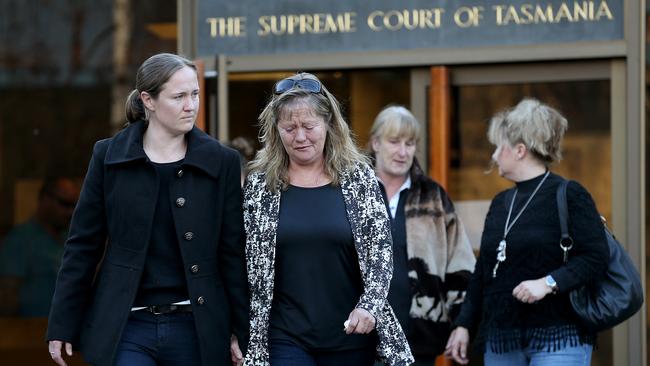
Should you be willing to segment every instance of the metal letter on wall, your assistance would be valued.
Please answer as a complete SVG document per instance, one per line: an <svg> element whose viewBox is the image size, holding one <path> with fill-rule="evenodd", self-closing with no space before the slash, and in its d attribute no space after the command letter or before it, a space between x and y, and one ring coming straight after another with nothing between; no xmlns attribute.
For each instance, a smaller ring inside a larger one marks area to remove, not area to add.
<svg viewBox="0 0 650 366"><path fill-rule="evenodd" d="M299 2L284 0L259 1L255 0L198 0L196 24L198 58L217 54L244 55L307 53L358 52L410 49L461 48L492 46L507 46L624 40L623 0L548 0L544 1L512 0L452 0L436 2L420 0L339 0Z"/></svg>

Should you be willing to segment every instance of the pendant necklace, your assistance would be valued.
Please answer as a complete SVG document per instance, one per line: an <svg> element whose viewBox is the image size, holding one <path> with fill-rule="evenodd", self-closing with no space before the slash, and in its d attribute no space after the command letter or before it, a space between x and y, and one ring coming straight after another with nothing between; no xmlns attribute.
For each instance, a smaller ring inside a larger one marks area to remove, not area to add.
<svg viewBox="0 0 650 366"><path fill-rule="evenodd" d="M495 265L493 270L492 277L495 278L497 274L497 270L500 264L506 260L506 248L507 246L506 237L508 233L518 219L529 204L544 182L551 171L547 171L546 173L531 195L510 224L510 220L516 196L518 191L516 187L510 204L508 213L504 229L503 239L499 243L497 250L497 261Z"/></svg>

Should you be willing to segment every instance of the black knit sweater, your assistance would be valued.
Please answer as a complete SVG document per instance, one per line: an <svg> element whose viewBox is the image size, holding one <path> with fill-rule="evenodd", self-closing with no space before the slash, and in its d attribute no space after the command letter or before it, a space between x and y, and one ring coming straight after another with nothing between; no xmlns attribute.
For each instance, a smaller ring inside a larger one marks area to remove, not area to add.
<svg viewBox="0 0 650 366"><path fill-rule="evenodd" d="M556 199L556 190L563 178L554 174L550 174L521 216L506 236L507 246L507 259L499 265L496 278L492 276L496 261L497 247L502 238L513 189L501 192L493 200L486 218L478 261L470 282L465 300L455 324L472 330L481 320L480 333L485 337L493 352L506 352L530 346L540 349L556 350L566 346L593 342L594 335L586 332L578 326L568 298L569 291L602 277L606 269L608 256L608 247L600 218L590 194L578 183L572 181L567 188L567 198L569 214L569 231L574 241L567 266L563 264L563 252L559 244L561 234ZM549 274L553 275L559 287L559 293L547 295L537 303L527 305L513 298L512 291L522 281L542 278ZM517 215L545 174L529 180L516 183L517 190L511 220Z"/></svg>

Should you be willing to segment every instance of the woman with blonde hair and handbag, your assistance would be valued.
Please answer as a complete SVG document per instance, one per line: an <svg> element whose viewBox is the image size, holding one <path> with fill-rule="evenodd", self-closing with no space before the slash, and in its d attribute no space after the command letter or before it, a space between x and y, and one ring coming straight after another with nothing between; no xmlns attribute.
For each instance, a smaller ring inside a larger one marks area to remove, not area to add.
<svg viewBox="0 0 650 366"><path fill-rule="evenodd" d="M491 120L488 134L489 140L497 147L492 157L501 176L515 183L515 187L499 193L492 201L485 222L479 257L460 313L455 322L456 327L449 338L445 354L461 364L466 364L470 330L481 324L479 331L485 336L484 363L488 366L496 365L521 366L589 365L595 333L583 327L569 300L570 291L602 278L607 267L608 247L600 217L590 194L579 183L571 182L566 186L569 218L569 232L574 242L572 248L560 246L561 233L556 196L557 189L564 179L548 170L551 164L560 160L561 141L567 128L567 120L556 110L534 99L524 99L515 107L498 114Z"/></svg>

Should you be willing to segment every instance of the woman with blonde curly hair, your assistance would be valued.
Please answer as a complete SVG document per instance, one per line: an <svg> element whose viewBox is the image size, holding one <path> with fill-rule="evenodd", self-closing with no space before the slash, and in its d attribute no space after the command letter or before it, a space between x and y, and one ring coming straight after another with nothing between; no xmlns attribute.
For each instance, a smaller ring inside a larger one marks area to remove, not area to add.
<svg viewBox="0 0 650 366"><path fill-rule="evenodd" d="M375 176L364 155L358 151L335 98L313 74L300 73L275 83L272 97L258 119L261 125L260 140L263 146L249 166L250 172L245 185L244 218L247 237L247 262L251 299L251 337L244 365L372 365L377 355L391 365L406 365L413 361L406 339L386 299L392 271L391 235L387 214Z"/></svg>
<svg viewBox="0 0 650 366"><path fill-rule="evenodd" d="M565 182L562 177L551 172L550 165L561 159L561 142L568 125L567 120L556 110L534 99L523 99L516 107L498 114L491 120L488 135L490 141L496 148L492 156L501 176L513 182L515 186L496 195L487 214L481 241L480 254L459 315L454 322L456 326L447 343L446 355L462 365L468 363L467 350L470 330L480 325L479 332L485 336L484 361L485 366L520 366L589 365L595 334L582 327L569 301L569 291L603 278L607 266L608 247L600 218L590 194L577 182L571 180L565 188L569 218L569 232L574 241L571 247L563 246L556 198L558 187Z"/></svg>

